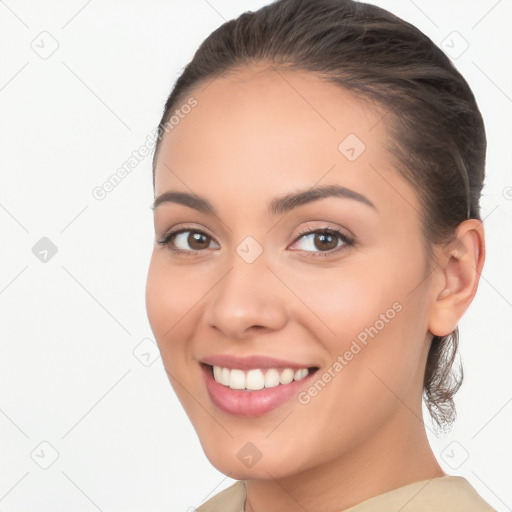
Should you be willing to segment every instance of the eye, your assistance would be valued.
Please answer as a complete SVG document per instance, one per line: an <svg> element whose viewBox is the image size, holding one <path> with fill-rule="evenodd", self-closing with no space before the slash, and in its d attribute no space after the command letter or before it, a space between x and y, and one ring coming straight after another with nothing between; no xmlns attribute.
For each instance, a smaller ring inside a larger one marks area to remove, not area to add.
<svg viewBox="0 0 512 512"><path fill-rule="evenodd" d="M345 249L348 246L354 245L354 240L338 230L331 228L321 228L323 229L309 230L304 230L296 240L293 245L298 245L300 251L312 252L311 256L316 257L323 257L331 255Z"/></svg>
<svg viewBox="0 0 512 512"><path fill-rule="evenodd" d="M210 236L199 230L183 229L166 232L158 242L161 246L166 246L174 253L182 254L187 253L192 254L211 248L210 245L213 242L217 246L213 248L219 247Z"/></svg>
<svg viewBox="0 0 512 512"><path fill-rule="evenodd" d="M332 228L324 228L314 230L308 229L302 230L291 247L298 246L298 250L310 253L312 257L324 257L332 255L344 249L348 246L354 245L354 240L340 231ZM157 241L160 245L168 247L170 251L176 254L182 254L186 256L194 256L201 252L212 248L217 249L221 247L208 235L201 230L184 228L167 232Z"/></svg>

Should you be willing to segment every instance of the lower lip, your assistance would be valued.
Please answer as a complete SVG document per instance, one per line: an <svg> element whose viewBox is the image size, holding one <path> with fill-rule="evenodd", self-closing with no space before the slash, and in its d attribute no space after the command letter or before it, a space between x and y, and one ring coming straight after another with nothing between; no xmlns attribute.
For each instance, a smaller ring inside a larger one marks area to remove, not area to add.
<svg viewBox="0 0 512 512"><path fill-rule="evenodd" d="M242 390L234 390L215 381L211 372L211 367L207 365L201 365L205 379L206 387L212 401L217 407L223 411L233 415L245 417L254 417L263 415L277 408L298 394L305 384L312 377L312 373L302 379L297 381L293 381L289 384L276 386L271 388L265 388L256 391Z"/></svg>

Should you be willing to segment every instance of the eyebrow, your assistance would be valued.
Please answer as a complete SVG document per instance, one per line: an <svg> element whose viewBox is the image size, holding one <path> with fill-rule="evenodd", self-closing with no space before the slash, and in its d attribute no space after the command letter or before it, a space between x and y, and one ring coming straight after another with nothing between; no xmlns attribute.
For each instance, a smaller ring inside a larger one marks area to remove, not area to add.
<svg viewBox="0 0 512 512"><path fill-rule="evenodd" d="M330 197L337 197L355 200L372 208L376 209L375 205L367 198L361 194L345 187L337 185L327 185L288 194L273 199L269 205L269 213L273 215L278 215L312 202L318 200ZM198 195L175 191L168 191L155 198L152 208L154 211L160 204L167 203L174 203L181 204L207 214L218 215L215 207L206 199Z"/></svg>

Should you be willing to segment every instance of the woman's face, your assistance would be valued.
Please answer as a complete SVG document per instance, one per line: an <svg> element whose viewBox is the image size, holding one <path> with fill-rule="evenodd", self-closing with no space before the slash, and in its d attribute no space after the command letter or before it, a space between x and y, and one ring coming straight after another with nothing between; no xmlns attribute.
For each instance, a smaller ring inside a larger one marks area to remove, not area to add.
<svg viewBox="0 0 512 512"><path fill-rule="evenodd" d="M278 478L342 460L363 465L378 453L391 459L405 432L420 425L423 378L428 347L429 314L434 295L431 276L427 270L419 216L419 201L414 190L392 167L382 112L359 101L355 96L308 73L254 69L216 79L190 94L163 139L156 165L155 194L158 199L154 214L156 240L148 275L146 298L148 316L171 383L192 422L208 458L221 471L234 478ZM180 231L163 245L157 242L170 232Z"/></svg>

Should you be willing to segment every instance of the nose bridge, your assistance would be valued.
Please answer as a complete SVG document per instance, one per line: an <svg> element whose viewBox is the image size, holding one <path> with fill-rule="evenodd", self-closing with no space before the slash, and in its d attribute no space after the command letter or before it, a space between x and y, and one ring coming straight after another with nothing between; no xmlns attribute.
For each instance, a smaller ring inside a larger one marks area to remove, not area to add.
<svg viewBox="0 0 512 512"><path fill-rule="evenodd" d="M248 236L236 248L229 260L229 269L220 280L210 296L205 314L209 325L218 329L231 338L242 338L250 327L266 328L272 330L282 328L286 321L286 312L284 302L276 278L267 266L268 262L261 245L255 240Z"/></svg>

